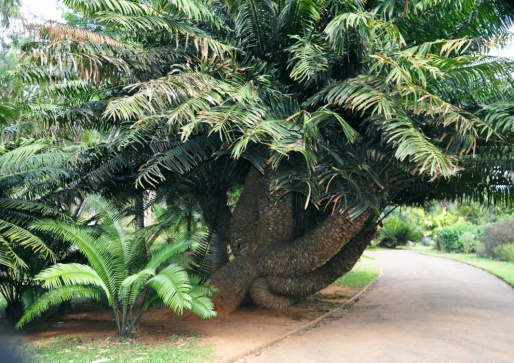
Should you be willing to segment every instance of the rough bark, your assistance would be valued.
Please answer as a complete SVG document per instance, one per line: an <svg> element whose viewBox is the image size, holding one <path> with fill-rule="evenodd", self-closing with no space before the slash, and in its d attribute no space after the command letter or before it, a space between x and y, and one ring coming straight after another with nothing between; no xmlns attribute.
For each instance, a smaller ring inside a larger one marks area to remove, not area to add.
<svg viewBox="0 0 514 363"><path fill-rule="evenodd" d="M134 211L135 209L134 226L135 230L137 231L145 227L145 213L144 196L142 192L137 192L134 196Z"/></svg>
<svg viewBox="0 0 514 363"><path fill-rule="evenodd" d="M244 300L249 288L258 276L257 270L252 263L249 257L241 256L235 259L221 268L209 279L208 284L216 289L217 293L212 297L216 307L216 311L220 314L225 313L230 313L236 310Z"/></svg>
<svg viewBox="0 0 514 363"><path fill-rule="evenodd" d="M251 168L247 176L242 194L240 196L233 213L230 228L230 244L233 256L238 256L247 255L249 250L257 239L256 236L259 217L258 203L259 199L260 182L262 177L257 169Z"/></svg>
<svg viewBox="0 0 514 363"><path fill-rule="evenodd" d="M287 195L279 200L271 187L272 177L269 171L263 176L254 168L248 174L242 194L232 216L230 228L230 242L235 258L213 274L209 282L219 291L212 297L219 312L232 312L239 306L248 294L256 305L267 308L277 308L290 305L300 298L320 290L351 269L362 253L374 234L374 226L369 231L366 223L372 219L372 212L366 212L354 219L344 213L336 213L327 217L314 228L294 240L294 220L292 195Z"/></svg>
<svg viewBox="0 0 514 363"><path fill-rule="evenodd" d="M296 302L299 298L308 296L326 287L338 278L342 276L351 270L373 238L376 232L376 227L374 226L369 229L361 232L355 236L332 258L325 264L313 271L293 278L269 277L265 279L269 293L269 297L267 299L262 295L259 301L264 301L258 305L272 309L278 296L286 298ZM261 287L261 291L265 289ZM253 285L251 290L253 292Z"/></svg>
<svg viewBox="0 0 514 363"><path fill-rule="evenodd" d="M335 214L330 216L319 226L293 242L270 246L262 250L256 257L258 268L261 276L273 276L292 277L307 273L314 270L324 264L338 252L355 235L363 228L364 224L369 217L369 213L364 213L352 221L348 215Z"/></svg>
<svg viewBox="0 0 514 363"><path fill-rule="evenodd" d="M276 293L272 291L268 282L265 278L260 277L255 280L252 285L250 289L250 296L254 304L260 307L268 309L276 309L289 306L295 303L299 299L296 297L288 296Z"/></svg>
<svg viewBox="0 0 514 363"><path fill-rule="evenodd" d="M265 246L286 242L290 242L292 240L294 224L292 202L292 194L290 193L277 200L278 196L275 192L274 194L271 186L272 182L272 173L269 172L260 179L258 207L259 213L256 234L256 239L248 253L253 255L258 249L262 249Z"/></svg>

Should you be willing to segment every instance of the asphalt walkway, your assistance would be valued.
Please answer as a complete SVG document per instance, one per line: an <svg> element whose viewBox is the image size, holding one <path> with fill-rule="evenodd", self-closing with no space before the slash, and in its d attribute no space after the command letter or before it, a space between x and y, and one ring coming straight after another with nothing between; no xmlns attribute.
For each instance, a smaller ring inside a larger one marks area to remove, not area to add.
<svg viewBox="0 0 514 363"><path fill-rule="evenodd" d="M410 251L375 251L373 255L382 267L382 276L374 288L350 309L339 313L337 317L320 327L306 331L302 335L292 336L260 353L244 358L246 363L299 363L384 362L390 363L415 362L514 362L514 289L496 277L473 267L457 262L435 257L420 255Z"/></svg>

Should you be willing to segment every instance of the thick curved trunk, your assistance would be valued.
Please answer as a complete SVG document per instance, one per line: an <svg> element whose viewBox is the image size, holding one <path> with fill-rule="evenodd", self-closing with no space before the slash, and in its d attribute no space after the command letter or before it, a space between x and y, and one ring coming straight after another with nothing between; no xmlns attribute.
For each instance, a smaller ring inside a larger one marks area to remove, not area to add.
<svg viewBox="0 0 514 363"><path fill-rule="evenodd" d="M346 215L335 214L328 217L323 223L313 230L291 243L284 243L267 247L260 252L256 257L258 268L261 276L275 276L292 277L301 275L312 271L326 263L331 258L355 235L362 229L368 217L368 213L364 213L353 221Z"/></svg>
<svg viewBox="0 0 514 363"><path fill-rule="evenodd" d="M216 306L216 310L219 314L226 313L230 313L236 310L241 304L245 298L251 285L258 276L258 273L249 257L244 256L240 256L225 265L217 271L209 280L209 285L217 290L212 299Z"/></svg>
<svg viewBox="0 0 514 363"><path fill-rule="evenodd" d="M351 269L362 253L374 234L374 227L367 228L373 218L371 212L366 212L352 220L348 214L336 213L327 217L317 226L293 241L294 221L292 195L286 195L279 200L270 187L272 180L270 173L263 175L253 168L247 176L243 192L234 211L230 226L230 234L232 250L235 258L213 274L208 282L219 291L212 297L219 312L232 312L249 296L256 305L267 308L277 308L290 305L300 298L319 291Z"/></svg>
<svg viewBox="0 0 514 363"><path fill-rule="evenodd" d="M230 228L230 244L233 256L247 255L249 250L255 242L259 217L259 212L258 207L260 184L262 177L256 168L251 168L247 176L242 194L240 196L233 213Z"/></svg>
<svg viewBox="0 0 514 363"><path fill-rule="evenodd" d="M290 278L276 277L268 277L259 282L259 289L255 290L253 285L250 290L253 298L256 291L259 293L258 300L258 305L264 307L272 309L277 307L277 303L281 307L288 306L287 301L294 302L301 298L305 297L317 292L331 284L331 283L351 270L373 238L377 229L373 227L369 230L363 231L354 237L334 256L325 264L313 271L299 276Z"/></svg>

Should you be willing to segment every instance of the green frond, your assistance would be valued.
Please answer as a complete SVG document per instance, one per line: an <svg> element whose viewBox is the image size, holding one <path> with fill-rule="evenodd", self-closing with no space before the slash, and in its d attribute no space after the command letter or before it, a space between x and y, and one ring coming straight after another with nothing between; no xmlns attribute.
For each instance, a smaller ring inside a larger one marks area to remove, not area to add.
<svg viewBox="0 0 514 363"><path fill-rule="evenodd" d="M5 239L0 233L0 265L6 266L7 268L14 269L18 268L19 269L27 269L28 267L25 261L16 254L9 240ZM0 221L0 228L2 224Z"/></svg>
<svg viewBox="0 0 514 363"><path fill-rule="evenodd" d="M276 14L277 8L272 0L231 0L228 4L230 12L235 15L234 24L234 28L236 35L247 49L253 49L257 54L264 55L269 51L269 40L267 37L271 32Z"/></svg>
<svg viewBox="0 0 514 363"><path fill-rule="evenodd" d="M153 289L160 297L165 305L170 308L176 313L180 315L183 313L184 309L190 309L192 297L189 294L192 288L187 272L183 267L172 264L148 281L147 285Z"/></svg>
<svg viewBox="0 0 514 363"><path fill-rule="evenodd" d="M314 79L314 80L320 77L320 73L327 71L328 67L328 60L326 56L325 51L322 46L311 39L303 39L302 37L296 35L290 37L296 40L296 43L289 47L290 57L288 61L288 67L291 68L291 78L295 80L295 81L304 82Z"/></svg>
<svg viewBox="0 0 514 363"><path fill-rule="evenodd" d="M35 235L26 229L15 224L9 222L5 220L0 219L0 233L4 239L9 241L14 244L27 248L29 248L37 254L40 254L46 258L53 262L56 258L54 253L51 250L45 243L45 242ZM21 260L16 259L18 263Z"/></svg>
<svg viewBox="0 0 514 363"><path fill-rule="evenodd" d="M186 251L191 245L195 240L195 239L189 236L188 233L182 233L176 237L172 243L166 245L158 250L152 254L150 261L146 264L146 269L154 270L158 269L161 265L165 263L173 256L177 255Z"/></svg>
<svg viewBox="0 0 514 363"><path fill-rule="evenodd" d="M192 298L190 305L190 311L196 315L202 318L209 318L217 316L217 314L214 310L214 305L209 297L213 291L200 285L194 285L193 289L191 290L190 294Z"/></svg>
<svg viewBox="0 0 514 363"><path fill-rule="evenodd" d="M115 296L114 292L124 278L124 273L126 266L124 266L123 256L109 254L109 240L94 235L88 232L86 228L63 223L58 221L47 220L34 222L31 227L33 230L49 232L59 236L64 240L78 247L79 251L86 257L90 265L94 269L109 291L111 296Z"/></svg>
<svg viewBox="0 0 514 363"><path fill-rule="evenodd" d="M112 299L111 293L105 283L94 269L87 265L75 263L64 264L62 263L58 263L40 272L35 278L36 280L43 281L43 286L51 290L59 288L63 286L84 285L82 286L92 285L101 288L104 292L106 297L111 301Z"/></svg>
<svg viewBox="0 0 514 363"><path fill-rule="evenodd" d="M192 170L192 168L213 157L214 152L220 148L220 140L214 136L210 137L207 135L201 135L196 137L192 137L184 143L177 143L174 147L167 151L155 154L141 167L136 182L140 185L147 184L155 186L166 179L166 173L170 172L176 174L181 175Z"/></svg>
<svg viewBox="0 0 514 363"><path fill-rule="evenodd" d="M324 31L327 36L328 42L334 49L342 54L347 53L354 41L352 38L353 32L358 35L358 42L363 43L367 51L373 51L380 41L386 43L393 49L398 49L406 44L399 28L394 24L380 18L376 13L363 11L356 13L349 12L338 15L329 22Z"/></svg>
<svg viewBox="0 0 514 363"><path fill-rule="evenodd" d="M127 309L133 306L143 287L145 287L147 280L155 276L155 269L147 268L135 274L129 276L121 283L119 292L118 297L119 301L125 309Z"/></svg>
<svg viewBox="0 0 514 363"><path fill-rule="evenodd" d="M110 11L126 15L145 15L147 7L144 5L128 0L118 0L114 1L106 0L64 0L65 5L71 8L79 11L87 16L93 17L99 12L106 11Z"/></svg>
<svg viewBox="0 0 514 363"><path fill-rule="evenodd" d="M331 124L338 124L341 130L350 143L357 140L361 137L356 130L339 114L327 108L323 107L308 115L304 121L303 126L303 132L306 140L310 139L312 143L320 137L322 128Z"/></svg>
<svg viewBox="0 0 514 363"><path fill-rule="evenodd" d="M102 290L96 287L90 286L62 286L46 293L40 297L30 306L16 325L16 329L20 329L25 325L36 318L49 309L51 305L56 305L74 298L82 298L94 301L100 301L102 294Z"/></svg>

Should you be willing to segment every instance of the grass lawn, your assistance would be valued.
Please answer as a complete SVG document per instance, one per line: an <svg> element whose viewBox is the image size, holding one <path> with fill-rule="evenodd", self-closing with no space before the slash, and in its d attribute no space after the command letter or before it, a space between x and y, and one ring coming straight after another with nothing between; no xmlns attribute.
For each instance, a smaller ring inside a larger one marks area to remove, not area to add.
<svg viewBox="0 0 514 363"><path fill-rule="evenodd" d="M48 339L20 348L22 344L13 344L11 349L16 352L24 363L61 363L120 362L148 362L157 363L172 362L195 363L211 361L215 358L210 346L200 346L198 337L173 336L161 343L157 342L148 345L143 343L129 340L121 341L114 338L112 340L86 339L66 337L60 337Z"/></svg>
<svg viewBox="0 0 514 363"><path fill-rule="evenodd" d="M486 258L480 257L474 254L455 254L439 252L427 247L422 247L418 246L412 249L420 253L430 255L446 258L462 262L479 268L495 275L503 280L512 286L514 286L514 263L510 262L498 261Z"/></svg>
<svg viewBox="0 0 514 363"><path fill-rule="evenodd" d="M375 260L375 259L365 254L364 254L357 263L352 270L342 277L336 280L335 284L339 286L345 286L349 287L353 289L361 289L377 278L380 272L380 268L379 264Z"/></svg>

